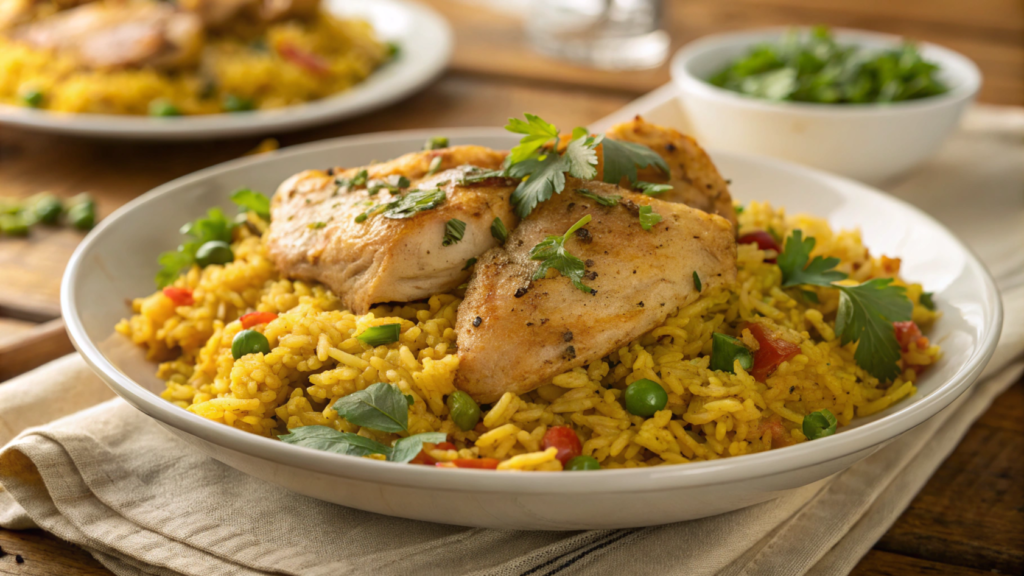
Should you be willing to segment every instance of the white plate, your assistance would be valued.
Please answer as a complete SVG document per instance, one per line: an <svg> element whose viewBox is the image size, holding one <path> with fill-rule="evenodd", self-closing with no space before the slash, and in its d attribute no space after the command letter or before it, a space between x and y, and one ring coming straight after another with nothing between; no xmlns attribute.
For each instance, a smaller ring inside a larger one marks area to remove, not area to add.
<svg viewBox="0 0 1024 576"><path fill-rule="evenodd" d="M444 18L428 7L403 0L324 0L324 6L335 15L365 19L371 23L382 41L390 41L400 45L397 58L373 72L367 79L348 90L313 102L272 110L163 118L140 116L59 113L0 104L0 123L20 126L42 131L108 138L160 140L197 140L283 132L344 119L386 106L410 95L425 86L443 71L450 57L453 43L451 30Z"/></svg>
<svg viewBox="0 0 1024 576"><path fill-rule="evenodd" d="M285 178L302 169L357 165L415 150L431 135L448 135L455 144L475 143L502 149L515 143L513 136L493 129L452 129L367 135L314 143L257 157L234 160L167 183L124 206L91 232L76 251L64 275L61 304L70 336L86 360L119 395L197 449L244 472L316 498L384 514L445 523L502 528L558 530L652 525L713 515L750 505L841 471L947 406L977 378L995 348L1002 320L1001 303L989 274L971 253L941 225L913 207L856 182L784 162L729 153L711 153L723 174L733 180L733 191L740 200L769 200L773 205L824 216L835 226L860 227L871 251L902 258L904 275L932 290L944 315L928 336L943 346L945 356L920 379L918 394L831 437L764 453L677 466L584 473L524 473L444 469L400 465L306 449L250 434L199 417L157 397L165 385L154 376L155 365L145 361L143 351L112 330L115 323L130 313L126 300L153 292L157 254L179 243L178 227L215 205L230 208L229 192L244 185L269 193Z"/></svg>

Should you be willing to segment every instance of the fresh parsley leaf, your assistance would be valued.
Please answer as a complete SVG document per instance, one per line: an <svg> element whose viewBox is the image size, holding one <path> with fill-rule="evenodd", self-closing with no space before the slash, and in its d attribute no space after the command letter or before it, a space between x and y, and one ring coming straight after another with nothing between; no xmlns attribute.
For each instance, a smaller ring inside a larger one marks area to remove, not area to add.
<svg viewBox="0 0 1024 576"><path fill-rule="evenodd" d="M933 297L933 292L922 292L919 298L919 302L922 306L931 311L934 311L936 308Z"/></svg>
<svg viewBox="0 0 1024 576"><path fill-rule="evenodd" d="M458 219L451 219L447 221L443 238L442 245L447 246L460 242L463 238L467 226L465 222Z"/></svg>
<svg viewBox="0 0 1024 576"><path fill-rule="evenodd" d="M443 190L437 189L424 191L420 190L412 191L400 198L385 205L383 215L385 217L395 219L403 219L412 217L417 213L435 208L443 203L446 199L446 194Z"/></svg>
<svg viewBox="0 0 1024 576"><path fill-rule="evenodd" d="M417 456L422 451L424 443L431 443L435 444L446 441L447 436L444 432L429 432L413 435L397 440L394 445L388 458L389 461L401 463L407 463Z"/></svg>
<svg viewBox="0 0 1024 576"><path fill-rule="evenodd" d="M622 198L620 195L614 195L602 196L592 192L589 189L579 188L574 190L579 194L598 203L600 206L611 207L617 205Z"/></svg>
<svg viewBox="0 0 1024 576"><path fill-rule="evenodd" d="M801 293L806 300L811 303L816 304L820 304L819 298L816 292L809 290L801 290Z"/></svg>
<svg viewBox="0 0 1024 576"><path fill-rule="evenodd" d="M667 163L656 153L648 147L639 144L618 141L610 139L603 139L603 146L604 171L603 178L605 182L618 185L624 177L634 186L637 182L637 168L644 168L654 165L666 175L670 173Z"/></svg>
<svg viewBox="0 0 1024 576"><path fill-rule="evenodd" d="M427 151L445 148L449 146L449 140L447 137L437 136L429 139L424 143L423 150Z"/></svg>
<svg viewBox="0 0 1024 576"><path fill-rule="evenodd" d="M598 159L595 147L603 141L603 136L589 136L584 129L582 136L576 137L576 131L574 131L574 138L568 145L563 155L568 171L572 176L583 180L591 180L596 176Z"/></svg>
<svg viewBox="0 0 1024 576"><path fill-rule="evenodd" d="M702 291L702 283L698 274L697 271L693 271L692 275L693 281L694 286L698 293Z"/></svg>
<svg viewBox="0 0 1024 576"><path fill-rule="evenodd" d="M408 412L409 406L404 395L396 385L378 382L363 390L342 397L333 404L332 408L342 417L352 424L384 432L400 432L408 430Z"/></svg>
<svg viewBox="0 0 1024 576"><path fill-rule="evenodd" d="M508 231L500 217L496 217L492 222L490 230L493 237L503 244L506 242L508 235Z"/></svg>
<svg viewBox="0 0 1024 576"><path fill-rule="evenodd" d="M176 279L183 269L190 267L195 261L195 256L200 247L204 244L211 241L220 241L230 244L235 224L229 220L219 208L210 208L206 216L186 224L180 228L180 233L192 238L179 246L176 250L162 253L157 260L161 268L155 279L157 286L162 288L170 284Z"/></svg>
<svg viewBox="0 0 1024 576"><path fill-rule="evenodd" d="M478 259L474 257L467 260L465 265L462 269L462 271L465 271L471 268L478 260Z"/></svg>
<svg viewBox="0 0 1024 576"><path fill-rule="evenodd" d="M841 261L834 257L825 258L818 256L807 263L816 241L813 237L803 238L801 230L797 229L787 238L783 252L777 257L777 263L782 272L783 281L782 286L788 287L806 284L830 287L832 283L847 278L846 274L832 269Z"/></svg>
<svg viewBox="0 0 1024 576"><path fill-rule="evenodd" d="M857 349L854 355L857 364L879 380L888 381L899 375L900 346L895 336L893 322L910 320L913 306L905 294L905 288L892 285L892 278L877 278L856 286L834 286L840 290L840 298L836 321L836 333L840 335L842 345L858 341Z"/></svg>
<svg viewBox="0 0 1024 576"><path fill-rule="evenodd" d="M813 412L805 416L802 422L802 430L805 436L810 440L814 440L829 436L835 433L837 429L837 420L831 411L825 409Z"/></svg>
<svg viewBox="0 0 1024 576"><path fill-rule="evenodd" d="M393 324L381 325L368 328L361 333L356 337L359 341L370 346L378 346L385 345L399 341L401 324Z"/></svg>
<svg viewBox="0 0 1024 576"><path fill-rule="evenodd" d="M636 184L636 188L644 194L650 196L656 196L673 189L673 185L655 183L642 181L638 181Z"/></svg>
<svg viewBox="0 0 1024 576"><path fill-rule="evenodd" d="M326 426L318 425L311 425L292 429L289 434L279 435L279 439L287 443L324 451L355 456L364 456L372 454L380 454L391 455L392 449L374 440L356 434L338 431Z"/></svg>
<svg viewBox="0 0 1024 576"><path fill-rule="evenodd" d="M512 165L509 169L510 176L517 178L524 178L513 193L510 200L520 218L526 218L534 209L538 203L548 200L555 193L559 193L564 189L567 166L565 161L555 153L550 153L538 159L528 159Z"/></svg>
<svg viewBox="0 0 1024 576"><path fill-rule="evenodd" d="M404 395L404 396L408 405L411 407L415 404L415 397L411 395L407 394Z"/></svg>
<svg viewBox="0 0 1024 576"><path fill-rule="evenodd" d="M549 269L555 269L570 280L576 288L586 293L595 294L594 290L582 283L583 276L585 272L585 265L583 261L566 251L565 242L578 230L591 221L591 216L588 214L575 223L564 235L551 235L532 249L530 253L531 259L541 261L540 265L533 275L532 280L539 280L545 277Z"/></svg>
<svg viewBox="0 0 1024 576"><path fill-rule="evenodd" d="M233 193L230 198L235 204L244 209L255 213L265 220L270 221L270 199L263 195L248 188L241 188Z"/></svg>
<svg viewBox="0 0 1024 576"><path fill-rule="evenodd" d="M660 222L663 219L661 215L653 211L653 207L647 205L639 206L639 221L642 228L647 231L651 230L653 226Z"/></svg>
<svg viewBox="0 0 1024 576"><path fill-rule="evenodd" d="M529 158L544 145L558 137L559 131L555 126L532 114L523 114L527 121L515 118L510 118L509 123L504 129L514 133L525 134L518 145L512 148L509 156L511 164L519 163Z"/></svg>
<svg viewBox="0 0 1024 576"><path fill-rule="evenodd" d="M470 184L476 184L492 178L508 178L507 172L503 169L499 170L485 170L474 166L470 171L466 172L458 183L464 186Z"/></svg>
<svg viewBox="0 0 1024 576"><path fill-rule="evenodd" d="M194 261L194 252L190 253L177 250L162 253L158 259L158 263L161 267L155 278L156 283L159 288L163 288L173 283L183 269L191 266Z"/></svg>

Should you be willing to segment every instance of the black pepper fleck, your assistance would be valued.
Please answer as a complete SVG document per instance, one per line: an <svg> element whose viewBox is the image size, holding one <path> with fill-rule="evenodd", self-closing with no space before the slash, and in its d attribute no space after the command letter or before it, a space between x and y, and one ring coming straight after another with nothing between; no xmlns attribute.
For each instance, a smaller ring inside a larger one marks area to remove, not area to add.
<svg viewBox="0 0 1024 576"><path fill-rule="evenodd" d="M526 287L518 287L514 294L515 299L516 298L520 298L525 295L527 294L528 290Z"/></svg>
<svg viewBox="0 0 1024 576"><path fill-rule="evenodd" d="M563 358L567 360L573 360L576 356L576 352L574 346L568 346L563 353Z"/></svg>
<svg viewBox="0 0 1024 576"><path fill-rule="evenodd" d="M595 271L588 271L584 273L584 278L588 280L593 280L597 278L599 274ZM129 306L131 305L130 303Z"/></svg>
<svg viewBox="0 0 1024 576"><path fill-rule="evenodd" d="M335 172L334 168L333 167L326 169L326 174L329 176L333 176Z"/></svg>
<svg viewBox="0 0 1024 576"><path fill-rule="evenodd" d="M597 290L595 289L591 289L590 293L592 296L596 296L597 292Z"/></svg>
<svg viewBox="0 0 1024 576"><path fill-rule="evenodd" d="M570 203L567 207L567 211L571 211L575 206L575 202L570 202Z"/></svg>
<svg viewBox="0 0 1024 576"><path fill-rule="evenodd" d="M580 228L575 231L575 234L582 244L590 244L593 240L593 238L589 231L585 228Z"/></svg>
<svg viewBox="0 0 1024 576"><path fill-rule="evenodd" d="M571 342L573 339L573 333L570 331L568 331L563 334L563 340L566 342Z"/></svg>
<svg viewBox="0 0 1024 576"><path fill-rule="evenodd" d="M585 266L589 268L589 267L593 267L595 263L592 259L587 259L585 262Z"/></svg>
<svg viewBox="0 0 1024 576"><path fill-rule="evenodd" d="M541 326L542 325L546 324L549 320L548 318L542 318L540 322L541 322Z"/></svg>
<svg viewBox="0 0 1024 576"><path fill-rule="evenodd" d="M528 322L527 321L526 326L530 327L534 325L534 323L532 322Z"/></svg>
<svg viewBox="0 0 1024 576"><path fill-rule="evenodd" d="M791 386L789 390L789 393L792 394L795 390L795 386Z"/></svg>
<svg viewBox="0 0 1024 576"><path fill-rule="evenodd" d="M707 182L706 187L708 190L712 189L712 184Z"/></svg>
<svg viewBox="0 0 1024 576"><path fill-rule="evenodd" d="M22 564L26 561L25 560L20 554L15 556L15 560L17 564Z"/></svg>
<svg viewBox="0 0 1024 576"><path fill-rule="evenodd" d="M645 306L643 301L641 301L638 303L638 307L643 308Z"/></svg>
<svg viewBox="0 0 1024 576"><path fill-rule="evenodd" d="M482 318L478 316L473 321L473 325L474 327L478 327L480 326L482 322Z"/></svg>
<svg viewBox="0 0 1024 576"><path fill-rule="evenodd" d="M725 181L727 185L731 185L732 184L732 180L730 179L726 179Z"/></svg>
<svg viewBox="0 0 1024 576"><path fill-rule="evenodd" d="M677 148L674 144L674 143L669 142L671 143L666 144L665 149L669 152L674 152Z"/></svg>

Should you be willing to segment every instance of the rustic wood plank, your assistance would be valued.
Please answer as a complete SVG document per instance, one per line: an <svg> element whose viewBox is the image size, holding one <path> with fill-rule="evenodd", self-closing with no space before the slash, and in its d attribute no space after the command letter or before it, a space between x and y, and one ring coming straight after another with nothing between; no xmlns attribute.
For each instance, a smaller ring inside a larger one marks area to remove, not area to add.
<svg viewBox="0 0 1024 576"><path fill-rule="evenodd" d="M33 322L10 318L0 317L0 347L7 341L17 338L22 334L35 328L37 324Z"/></svg>
<svg viewBox="0 0 1024 576"><path fill-rule="evenodd" d="M0 382L31 370L52 360L73 352L74 348L67 334L63 320L58 318L39 325L23 333L17 338L4 341L0 341Z"/></svg>
<svg viewBox="0 0 1024 576"><path fill-rule="evenodd" d="M991 573L981 570L952 565L895 554L878 550L870 550L850 574L852 576L933 576L937 575L956 576L973 576L990 575Z"/></svg>
<svg viewBox="0 0 1024 576"><path fill-rule="evenodd" d="M0 574L7 574L23 576L110 576L111 572L107 570L87 552L41 530L34 530L19 532L0 530L0 547L4 551L0 556ZM17 562L18 555L22 558L22 563Z"/></svg>

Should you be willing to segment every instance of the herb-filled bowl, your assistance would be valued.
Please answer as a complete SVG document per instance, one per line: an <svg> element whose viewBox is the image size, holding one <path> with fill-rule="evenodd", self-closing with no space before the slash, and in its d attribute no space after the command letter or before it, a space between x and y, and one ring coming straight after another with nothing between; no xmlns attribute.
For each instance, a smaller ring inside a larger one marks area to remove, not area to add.
<svg viewBox="0 0 1024 576"><path fill-rule="evenodd" d="M231 208L233 192L243 187L270 192L291 175L311 167L357 166L422 148L423 140L441 133L453 143L509 149L518 138L494 129L451 129L364 135L325 141L224 163L162 185L124 206L97 226L82 243L68 265L62 285L62 309L70 337L87 362L119 396L194 449L250 475L321 500L378 513L424 521L505 529L567 530L648 526L710 516L756 504L842 471L948 406L976 380L995 348L1002 320L1000 301L991 277L977 259L946 229L921 211L862 184L785 162L712 149L711 155L723 174L731 179L735 198L744 204L757 200L825 218L835 228L860 228L864 243L872 252L902 258L902 272L929 291L941 316L927 335L943 349L942 356L919 377L916 394L878 412L855 420L834 435L759 453L679 465L569 472L526 472L417 466L319 450L254 434L203 417L160 397L167 384L156 375L156 364L146 358L146 352L114 327L133 312L127 300L153 291L159 254L180 243L179 225L203 215L210 207Z"/></svg>
<svg viewBox="0 0 1024 576"><path fill-rule="evenodd" d="M914 91L926 80L908 73L901 84L899 66L910 67L897 56L891 70L880 72L876 66L862 66L882 53L900 51L911 39L871 32L839 29L832 32L839 50L857 49L813 74L788 75L769 61L792 62L800 48L785 44L792 33L811 39L814 31L774 28L707 36L684 46L671 60L672 79L679 90L679 100L697 138L707 146L723 150L771 156L792 161L867 182L878 183L910 170L935 153L980 89L981 75L975 64L965 56L934 44L915 42L904 60L917 59L935 68L930 75L943 89L900 100L900 91ZM710 81L728 67L737 63L746 67L742 72L765 71L769 74L754 73L727 89ZM876 97L859 97L871 82L881 85Z"/></svg>

